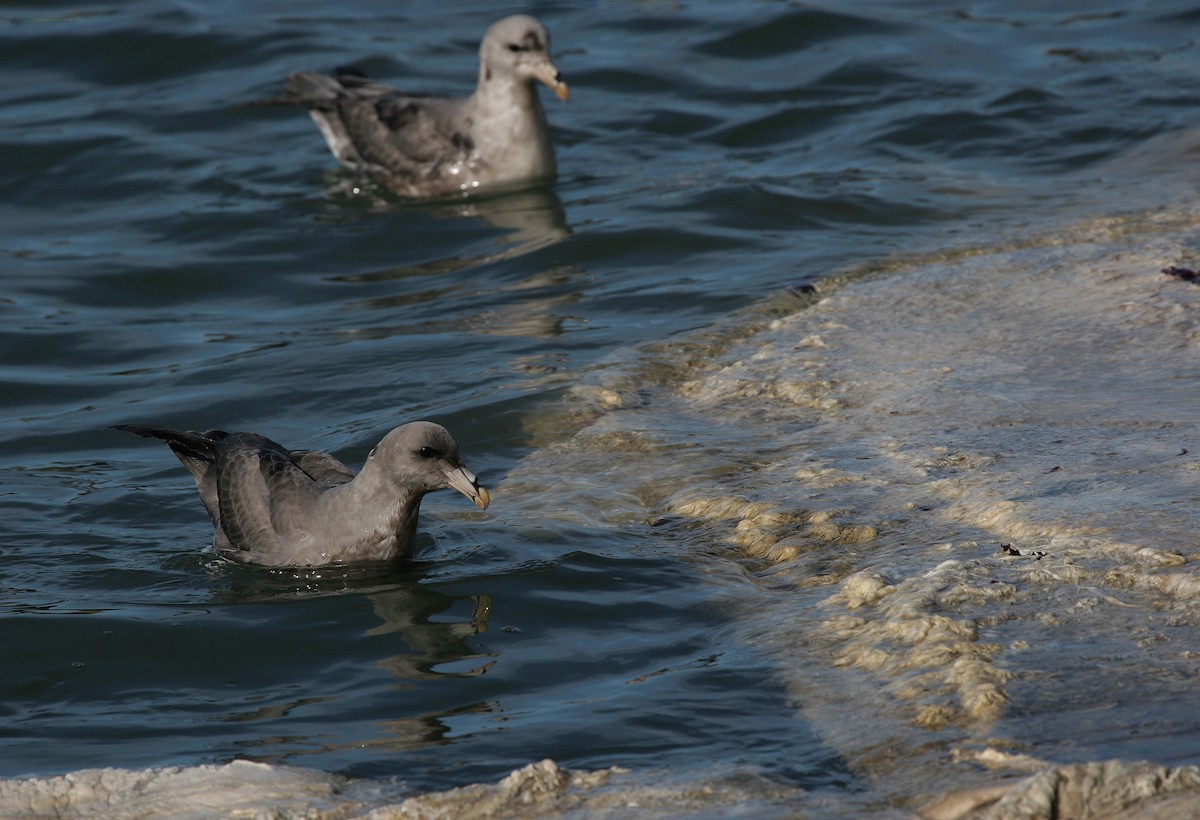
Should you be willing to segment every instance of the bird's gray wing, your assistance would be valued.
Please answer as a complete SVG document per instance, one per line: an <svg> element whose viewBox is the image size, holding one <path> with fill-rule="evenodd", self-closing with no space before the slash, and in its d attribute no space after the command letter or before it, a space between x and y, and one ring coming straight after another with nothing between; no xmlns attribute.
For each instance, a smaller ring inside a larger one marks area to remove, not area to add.
<svg viewBox="0 0 1200 820"><path fill-rule="evenodd" d="M312 505L320 491L310 477L294 463L290 452L274 442L259 435L241 433L230 435L221 441L216 454L216 481L221 529L233 549L244 553L267 556L279 550L284 536L309 529ZM258 562L270 563L257 557Z"/></svg>
<svg viewBox="0 0 1200 820"><path fill-rule="evenodd" d="M469 131L471 123L460 115L458 102L442 98L412 96L395 93L372 100L369 112L364 106L356 106L350 130L363 156L396 171L406 164L427 172L442 166L464 161L474 148Z"/></svg>
<svg viewBox="0 0 1200 820"><path fill-rule="evenodd" d="M334 486L346 483L355 477L355 471L327 452L314 450L299 450L290 452L291 460L297 466L318 484L330 486Z"/></svg>
<svg viewBox="0 0 1200 820"><path fill-rule="evenodd" d="M470 121L461 111L461 102L444 98L407 94L372 80L353 70L341 70L335 77L310 71L293 74L288 78L286 95L277 101L307 106L333 153L343 164L369 171L418 179L437 174L443 166L466 160L474 147L469 135Z"/></svg>

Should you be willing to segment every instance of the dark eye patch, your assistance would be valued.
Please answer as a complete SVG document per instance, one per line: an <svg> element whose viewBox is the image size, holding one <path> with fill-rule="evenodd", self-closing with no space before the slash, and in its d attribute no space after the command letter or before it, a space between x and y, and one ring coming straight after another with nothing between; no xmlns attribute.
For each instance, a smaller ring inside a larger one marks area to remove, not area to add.
<svg viewBox="0 0 1200 820"><path fill-rule="evenodd" d="M524 35L519 43L510 43L507 48L513 53L542 51L544 47L539 37L536 32L530 31Z"/></svg>
<svg viewBox="0 0 1200 820"><path fill-rule="evenodd" d="M417 451L417 455L427 459L437 457L437 451L433 448L428 446L424 446Z"/></svg>

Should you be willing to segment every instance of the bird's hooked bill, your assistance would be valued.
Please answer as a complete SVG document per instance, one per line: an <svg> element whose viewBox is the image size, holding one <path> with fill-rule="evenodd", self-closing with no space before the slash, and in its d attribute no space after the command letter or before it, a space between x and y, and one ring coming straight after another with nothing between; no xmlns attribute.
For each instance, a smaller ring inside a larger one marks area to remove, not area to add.
<svg viewBox="0 0 1200 820"><path fill-rule="evenodd" d="M560 100L567 101L569 94L569 86L562 78L561 74L553 64L548 60L535 66L534 73L537 79L553 91Z"/></svg>
<svg viewBox="0 0 1200 820"><path fill-rule="evenodd" d="M479 484L476 476L464 467L460 466L445 472L449 486L461 493L473 501L479 509L484 510L490 505L490 493L486 488Z"/></svg>

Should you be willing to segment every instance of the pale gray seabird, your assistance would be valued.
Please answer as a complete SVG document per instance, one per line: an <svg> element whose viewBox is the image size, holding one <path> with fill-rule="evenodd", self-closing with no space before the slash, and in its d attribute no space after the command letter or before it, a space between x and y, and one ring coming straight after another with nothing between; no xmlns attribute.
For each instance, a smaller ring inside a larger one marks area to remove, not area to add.
<svg viewBox="0 0 1200 820"><path fill-rule="evenodd" d="M421 500L426 493L449 487L470 498L482 510L490 504L490 494L460 460L458 443L443 426L420 420L393 429L373 448L358 474L329 453L312 450L289 450L259 434L181 431L138 424L117 425L115 429L165 441L194 478L202 500L214 524L213 547L220 555L238 562L269 566L310 566L367 561L384 561L411 556Z"/></svg>
<svg viewBox="0 0 1200 820"><path fill-rule="evenodd" d="M289 76L285 96L270 102L306 105L334 156L344 165L366 174L398 193L415 197L435 197L513 187L520 183L554 179L556 164L545 114L534 84L543 83L565 102L569 89L550 57L550 36L544 26L532 17L515 14L491 25L480 44L480 65L476 89L469 97L451 98L411 94L374 82L355 70L341 70L330 76L310 71Z"/></svg>

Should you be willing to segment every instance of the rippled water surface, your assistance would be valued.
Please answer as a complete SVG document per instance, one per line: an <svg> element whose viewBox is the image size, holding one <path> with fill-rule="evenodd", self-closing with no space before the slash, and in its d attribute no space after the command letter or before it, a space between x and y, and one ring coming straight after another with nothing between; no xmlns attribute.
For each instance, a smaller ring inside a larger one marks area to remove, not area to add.
<svg viewBox="0 0 1200 820"><path fill-rule="evenodd" d="M750 765L805 786L854 787L837 758L808 732L763 658L737 640L722 611L762 592L733 565L705 559L704 546L638 521L602 526L502 487L487 514L446 493L426 499L418 563L398 568L281 574L221 564L204 552L211 531L189 478L164 446L105 429L120 422L256 430L293 447L322 446L357 464L386 430L407 419L435 418L456 433L469 466L493 487L532 449L572 432L555 409L565 389L639 345L703 327L759 300L866 258L981 241L1122 203L1159 183L1121 175L1121 161L1193 122L1200 96L1194 35L1200 11L1187 2L1083 4L897 2L893 3L671 2L546 3L510 9L480 2L3 3L0 24L6 79L0 90L0 263L3 267L0 486L5 506L0 574L0 775L61 772L85 766L199 763L246 757L441 787L490 778L547 755L568 766L697 767L719 762ZM303 111L237 106L276 93L288 72L353 63L404 88L463 93L473 84L477 40L490 21L512 10L535 14L552 30L555 59L573 89L566 105L543 93L559 153L557 185L492 199L413 204L355 184L334 162ZM621 463L596 466L597 487Z"/></svg>

